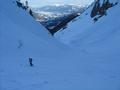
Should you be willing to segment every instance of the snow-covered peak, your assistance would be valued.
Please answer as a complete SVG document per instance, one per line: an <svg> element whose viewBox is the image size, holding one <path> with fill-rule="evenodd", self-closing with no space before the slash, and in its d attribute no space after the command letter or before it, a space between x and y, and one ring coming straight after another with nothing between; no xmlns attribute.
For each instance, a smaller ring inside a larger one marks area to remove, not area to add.
<svg viewBox="0 0 120 90"><path fill-rule="evenodd" d="M57 3L49 6L54 6L58 7L63 6L68 6L66 5L72 6L85 7L87 5L75 4L59 4Z"/></svg>

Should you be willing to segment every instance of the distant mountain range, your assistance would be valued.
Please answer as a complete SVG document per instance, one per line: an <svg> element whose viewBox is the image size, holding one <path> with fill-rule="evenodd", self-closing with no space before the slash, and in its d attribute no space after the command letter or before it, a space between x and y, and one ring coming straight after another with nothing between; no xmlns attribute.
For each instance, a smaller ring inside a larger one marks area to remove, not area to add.
<svg viewBox="0 0 120 90"><path fill-rule="evenodd" d="M56 5L51 5L38 8L32 8L34 18L44 26L53 34L59 30L66 27L67 23L68 23L72 20L78 16L86 10L87 6L74 5L70 4L72 5L67 5L61 4L63 5L59 4L54 4Z"/></svg>
<svg viewBox="0 0 120 90"><path fill-rule="evenodd" d="M59 13L68 13L79 12L83 12L87 6L76 5L72 4L67 5L63 4L56 4L54 5L50 5L38 8L34 8L32 9L36 12L46 12Z"/></svg>

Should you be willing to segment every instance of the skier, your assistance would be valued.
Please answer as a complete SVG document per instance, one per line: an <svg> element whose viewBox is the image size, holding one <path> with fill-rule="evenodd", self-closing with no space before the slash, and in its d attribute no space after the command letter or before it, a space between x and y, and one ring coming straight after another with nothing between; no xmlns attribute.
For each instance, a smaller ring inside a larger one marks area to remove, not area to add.
<svg viewBox="0 0 120 90"><path fill-rule="evenodd" d="M33 66L32 60L33 62L32 58L29 58L29 62L30 66Z"/></svg>

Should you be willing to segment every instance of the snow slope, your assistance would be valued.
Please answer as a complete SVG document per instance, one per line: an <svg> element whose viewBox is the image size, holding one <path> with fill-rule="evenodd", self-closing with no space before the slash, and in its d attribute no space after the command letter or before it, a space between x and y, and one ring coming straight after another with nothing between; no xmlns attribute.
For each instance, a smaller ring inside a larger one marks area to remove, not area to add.
<svg viewBox="0 0 120 90"><path fill-rule="evenodd" d="M98 50L100 54L103 53L115 54L115 55L119 56L120 52L120 41L119 43L120 37L120 18L119 20L120 14L119 10L120 8L120 4L118 3L119 4L111 8L107 11L107 16L104 16L101 18L95 23L94 22L91 18L90 15L92 8L91 6L85 13L84 13L79 17L78 17L76 22L72 22L69 24L67 29L63 31L58 32L55 36L58 39L62 42L74 48L74 47L83 49L84 48L88 48L90 52L97 52L93 50ZM109 0L114 3L116 1L114 0ZM115 0L117 1L119 0Z"/></svg>
<svg viewBox="0 0 120 90"><path fill-rule="evenodd" d="M120 67L119 67L118 63L120 63L120 21L119 16L120 18L120 11L119 13L120 7L120 3L118 3L118 5L114 7L109 9L107 12L108 14L100 19L95 24L90 17L90 13L92 9L92 7L91 7L79 17L78 16L77 21L73 22L72 22L67 26L68 28L62 31L59 31L55 36L57 39L66 44L77 51L81 51L91 56L91 55L94 57L86 57L91 61L90 63L91 65L91 62L95 64L93 65L100 67L98 68L103 68L103 69L105 73L110 72L116 74L114 73L118 73L118 76L119 78L113 83L117 82L116 85L118 85L120 85ZM100 84L99 88L95 89L95 90L99 90L101 88L101 89L102 90L119 90L120 88L119 86L117 87L119 88L114 88L113 89L114 85L108 85L108 87L106 87L106 84L108 84L112 81L109 82L104 83L104 89L101 83ZM115 2L115 0L110 0L111 2ZM97 63L101 64L101 66L97 65ZM94 81L90 83L93 84ZM90 88L86 90L91 90ZM94 89L92 87L92 90L94 90ZM101 82L102 79L99 81ZM105 70L109 69L108 70L108 71ZM111 73L107 74L110 75L110 74ZM105 64L106 62L106 66ZM114 67L114 71L113 69ZM99 74L101 74L100 72ZM110 80L109 78L108 80ZM84 90L83 88L82 90ZM99 73L99 70L98 71ZM95 85L96 87L96 84ZM108 88L109 86L109 89Z"/></svg>
<svg viewBox="0 0 120 90"><path fill-rule="evenodd" d="M3 1L2 7L0 11L1 11L0 16L2 22L1 25L1 41L3 45L2 44L3 48L4 49L5 49L4 47L9 47L5 50L7 51L3 50L2 52L9 52L16 47L16 48L19 47L19 44L22 43L25 49L29 50L30 51L26 53L28 53L32 51L32 52L37 50L38 52L38 48L41 47L42 49L47 47L49 48L54 47L59 48L55 46L58 44L59 44L55 39L54 41L52 37L48 32L43 26L36 22L35 21L29 14L20 8L17 7L16 4L11 1L3 0L2 3ZM51 44L49 44L49 42L54 42ZM43 45L41 44L44 43ZM4 4L5 2L5 6ZM9 41L9 45L8 43Z"/></svg>
<svg viewBox="0 0 120 90"><path fill-rule="evenodd" d="M26 12L20 8L17 7L15 3L11 0L3 0L1 1L0 10L0 17L1 21L0 26L0 61L3 63L0 63L0 90L13 90L18 88L18 86L20 90L23 87L20 85L24 84L28 85L30 83L28 83L31 77L32 76L28 74L37 73L35 72L28 71L30 70L28 60L29 57L33 57L33 59L40 57L39 59L43 58L43 61L46 56L48 60L50 56L51 57L54 57L62 53L62 49L64 49L64 53L65 51L66 46L58 42L53 38L43 26L38 23ZM27 72L24 70L28 68L29 69ZM19 80L23 80L20 82L19 84Z"/></svg>
<svg viewBox="0 0 120 90"><path fill-rule="evenodd" d="M70 23L69 23L67 27L68 27L68 28L62 31L60 31L57 33L56 33L55 37L60 40L64 43L69 44L73 41L76 40L78 41L77 38L82 38L82 37L84 38L88 33L92 36L91 33L98 33L96 29L102 29L101 32L104 34L106 33L102 32L102 30L106 28L107 28L107 30L111 29L111 28L113 29L119 27L119 24L120 20L118 19L120 15L119 10L119 5L120 7L119 3L118 5L114 7L109 9L107 13L109 14L105 17L105 16L101 18L98 22L94 23L95 22L91 19L90 15L92 8L93 7L88 8L88 10L81 15L81 16L75 19L78 20ZM109 0L112 2L119 1L117 0ZM113 28L113 24L114 24L113 20L115 21L116 25L115 24ZM97 36L100 38L102 37ZM84 35L84 37L82 36ZM89 37L88 35L87 37ZM102 3L102 0L101 1Z"/></svg>
<svg viewBox="0 0 120 90"><path fill-rule="evenodd" d="M120 54L119 42L120 38L119 23L119 19L115 19L117 23L112 29L107 28L103 32L95 29L98 27L102 29L101 25L105 26L102 22L91 25L95 25L95 28L88 24L88 28L84 29L84 25L82 30L77 33L76 27L80 29L79 24L81 22L90 24L90 19L88 19L89 22L78 20L77 22L71 23L70 30L66 30L66 37L58 33L60 37L61 35L66 41L64 42L70 42L67 44L73 48L71 48L59 42L49 35L45 28L40 25L39 23L35 22L33 18L23 10L19 8L10 0L1 0L2 4L0 6L0 18L2 23L0 23L0 81L0 90L119 90L120 88ZM110 20L114 20L109 18L111 15L114 19L120 15L118 11L120 6L117 6L113 8L108 12L111 12L108 17L104 17L104 18L100 20L105 22L103 23L108 23L106 20L110 19L109 22L111 26ZM29 66L28 59L30 57L32 57L34 66L32 67ZM89 18L88 16L84 15L81 17L85 17ZM71 34L72 30L76 31Z"/></svg>

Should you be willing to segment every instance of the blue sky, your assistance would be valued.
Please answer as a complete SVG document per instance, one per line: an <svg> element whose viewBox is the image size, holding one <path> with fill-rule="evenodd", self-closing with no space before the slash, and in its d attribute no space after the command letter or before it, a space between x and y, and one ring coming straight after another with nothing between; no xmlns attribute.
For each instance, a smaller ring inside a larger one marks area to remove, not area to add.
<svg viewBox="0 0 120 90"><path fill-rule="evenodd" d="M29 4L34 7L39 7L47 5L56 4L79 4L83 5L88 4L94 1L95 0L28 0ZM20 1L24 1L26 0L22 0Z"/></svg>

